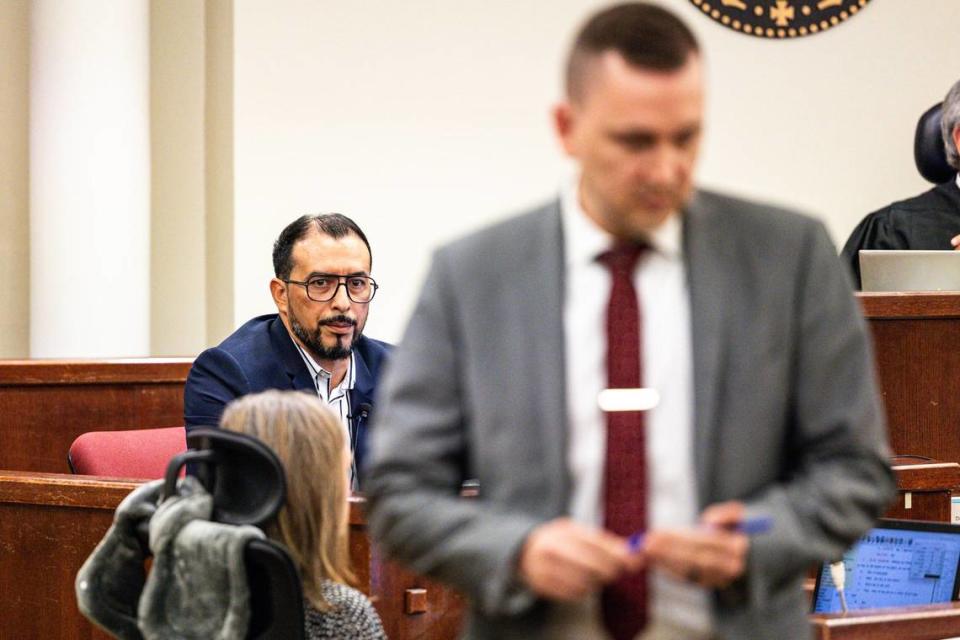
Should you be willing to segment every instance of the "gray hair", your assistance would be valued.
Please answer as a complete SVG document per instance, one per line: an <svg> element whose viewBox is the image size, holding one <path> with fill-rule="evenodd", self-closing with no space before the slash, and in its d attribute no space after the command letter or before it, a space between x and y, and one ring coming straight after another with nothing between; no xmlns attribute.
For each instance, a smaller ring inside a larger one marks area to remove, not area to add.
<svg viewBox="0 0 960 640"><path fill-rule="evenodd" d="M960 124L960 81L957 81L951 88L944 99L941 120L941 130L948 164L960 172L960 156L956 145L953 140L953 132Z"/></svg>

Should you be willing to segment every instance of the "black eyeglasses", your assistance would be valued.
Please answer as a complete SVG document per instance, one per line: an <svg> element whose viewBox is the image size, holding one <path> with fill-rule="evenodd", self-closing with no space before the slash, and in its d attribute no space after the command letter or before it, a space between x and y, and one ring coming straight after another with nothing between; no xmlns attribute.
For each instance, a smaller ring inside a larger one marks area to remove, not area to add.
<svg viewBox="0 0 960 640"><path fill-rule="evenodd" d="M356 303L367 303L372 300L378 288L377 284L372 277L357 275L343 276L332 274L317 274L306 281L284 280L286 284L295 284L305 287L308 298L317 302L326 302L331 300L335 297L340 286L344 287L350 300Z"/></svg>

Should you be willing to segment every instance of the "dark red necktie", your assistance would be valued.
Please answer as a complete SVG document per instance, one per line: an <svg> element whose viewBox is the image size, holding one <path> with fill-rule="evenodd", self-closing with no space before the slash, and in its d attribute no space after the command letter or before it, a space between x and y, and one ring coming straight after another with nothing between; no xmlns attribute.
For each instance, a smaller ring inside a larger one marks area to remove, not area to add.
<svg viewBox="0 0 960 640"><path fill-rule="evenodd" d="M604 473L604 498L605 529L625 538L646 529L646 499L647 485L644 424L643 413L638 411L607 413L607 445ZM645 247L634 244L618 244L611 250L601 255L598 260L611 271L612 285L607 310L607 388L639 388L642 383L639 298L633 283L633 273L638 260ZM647 620L647 580L644 572L627 575L603 589L601 606L604 625L614 640L631 640L645 627Z"/></svg>

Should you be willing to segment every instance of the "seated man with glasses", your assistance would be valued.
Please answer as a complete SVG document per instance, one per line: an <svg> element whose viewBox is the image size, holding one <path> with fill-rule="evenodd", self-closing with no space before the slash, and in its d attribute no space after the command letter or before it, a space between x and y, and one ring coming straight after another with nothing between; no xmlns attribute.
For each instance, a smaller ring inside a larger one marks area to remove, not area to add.
<svg viewBox="0 0 960 640"><path fill-rule="evenodd" d="M279 313L256 317L247 322L218 346L204 351L195 361L185 385L185 422L187 430L201 426L217 426L225 406L236 397L269 389L295 389L315 394L339 416L355 456L351 470L353 489L358 489L357 470L362 465L366 446L366 432L374 392L389 345L362 335L370 304L379 286L371 276L372 254L367 237L354 221L342 214L303 215L285 228L273 246L274 277L269 286Z"/></svg>

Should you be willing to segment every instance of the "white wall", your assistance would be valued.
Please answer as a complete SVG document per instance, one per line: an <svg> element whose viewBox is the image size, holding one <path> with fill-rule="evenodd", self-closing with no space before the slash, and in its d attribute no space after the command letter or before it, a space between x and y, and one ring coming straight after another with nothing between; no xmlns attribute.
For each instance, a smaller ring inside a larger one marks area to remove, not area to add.
<svg viewBox="0 0 960 640"><path fill-rule="evenodd" d="M304 212L336 209L354 217L369 234L375 254L374 274L383 286L372 311L367 333L390 340L399 338L433 247L552 194L565 166L549 128L548 109L559 94L561 61L570 39L584 16L601 3L584 0L457 0L369 0L361 2L290 0L279 6L265 0L237 0L235 7L235 322L273 309L268 293L271 242L286 223ZM663 2L687 18L702 40L710 68L707 142L700 169L701 183L809 210L825 220L838 244L866 212L926 188L912 165L912 135L916 118L960 76L960 45L960 3L955 0L875 0L850 21L817 36L791 41L764 41L732 32L709 20L685 0Z"/></svg>
<svg viewBox="0 0 960 640"><path fill-rule="evenodd" d="M101 0L81 3L35 0L31 4L30 35L30 118L29 122L30 220L30 356L37 357L145 356L149 354L150 238L149 3L145 0Z"/></svg>
<svg viewBox="0 0 960 640"><path fill-rule="evenodd" d="M383 0L358 4L324 1L289 2L281 13L265 2L236 3L236 322L272 307L266 287L270 266L270 244L285 224L306 211L339 210L355 218L368 234L374 250L374 275L383 285L371 313L368 334L396 340L415 295L432 246L546 196L555 188L562 164L547 124L547 110L556 93L557 67L567 34L583 11L574 3L446 1L400 3Z"/></svg>
<svg viewBox="0 0 960 640"><path fill-rule="evenodd" d="M234 230L235 168L234 139L234 30L233 0L207 0L205 7L205 24L206 52L204 63L206 78L205 111L206 187L205 218L205 235L206 327L207 345L214 345L231 333L239 323L234 323L234 272L235 238Z"/></svg>
<svg viewBox="0 0 960 640"><path fill-rule="evenodd" d="M916 194L929 186L917 172L913 160L913 134L919 115L942 98L960 75L960 3L953 0L875 0L849 21L816 36L788 41L768 41L744 36L709 21L691 5L677 1L703 38L710 64L710 101L707 144L700 171L702 182L801 208L824 218L838 245L844 242L855 224L867 213L893 201Z"/></svg>
<svg viewBox="0 0 960 640"><path fill-rule="evenodd" d="M340 210L358 219L374 243L374 274L384 285L371 313L370 335L398 340L434 246L552 195L566 167L549 127L549 108L559 94L561 61L574 31L589 12L604 3L593 0L367 0L351 3L328 0L205 0L202 10L187 0L153 0L152 86L153 183L151 352L155 354L192 353L219 340L252 315L273 310L268 291L271 243L283 226L305 211ZM702 40L709 64L708 133L700 173L703 184L806 209L824 218L838 244L866 212L927 188L911 163L915 119L960 76L959 2L955 0L875 0L847 23L816 36L792 41L765 41L734 33L707 19L687 0L664 0L691 23ZM27 201L28 1L0 0L0 132L0 347L0 357L26 357L29 343L29 206Z"/></svg>
<svg viewBox="0 0 960 640"><path fill-rule="evenodd" d="M205 169L205 6L194 0L154 0L150 3L151 145L151 355L193 355L206 345L206 300L205 205L206 192Z"/></svg>
<svg viewBox="0 0 960 640"><path fill-rule="evenodd" d="M28 135L29 117L29 5L27 0L0 0L0 76L3 80L0 84L0 303L0 358L26 358L29 354L29 291L30 287Z"/></svg>

